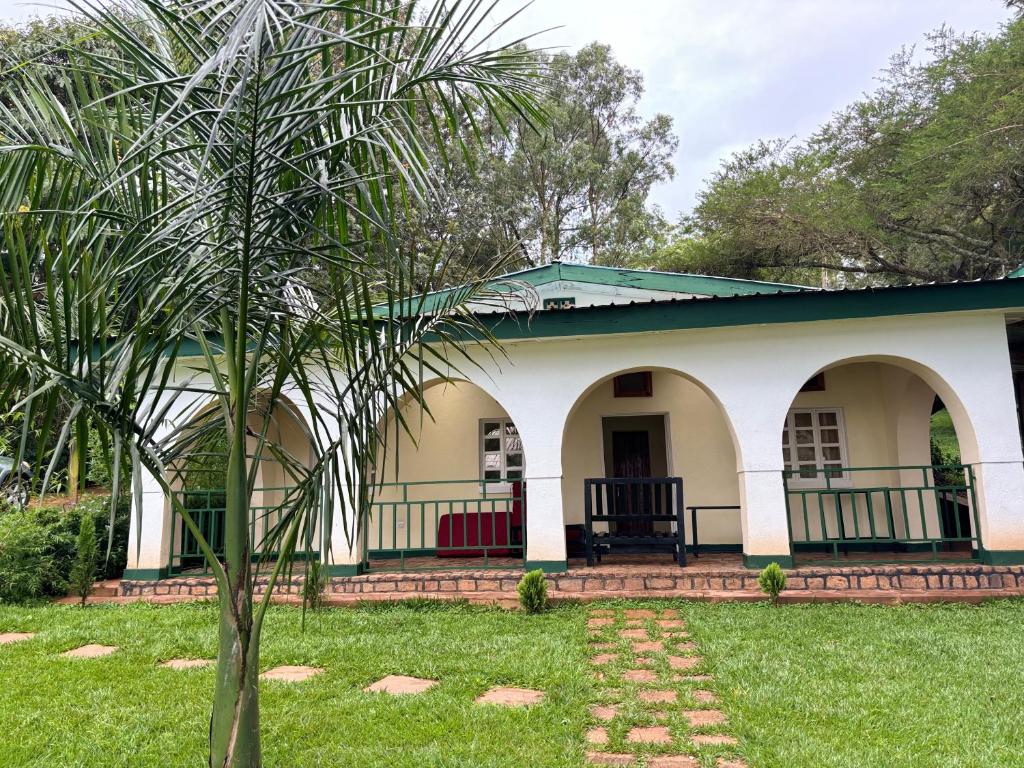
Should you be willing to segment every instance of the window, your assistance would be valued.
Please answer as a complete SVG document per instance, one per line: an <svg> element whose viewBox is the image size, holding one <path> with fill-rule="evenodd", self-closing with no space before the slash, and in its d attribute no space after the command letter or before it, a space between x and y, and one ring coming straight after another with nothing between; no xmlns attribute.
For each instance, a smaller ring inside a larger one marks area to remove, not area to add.
<svg viewBox="0 0 1024 768"><path fill-rule="evenodd" d="M614 397L651 397L653 393L652 376L650 370L619 375L614 378Z"/></svg>
<svg viewBox="0 0 1024 768"><path fill-rule="evenodd" d="M575 307L575 297L554 297L552 298L545 298L543 301L543 309L569 309Z"/></svg>
<svg viewBox="0 0 1024 768"><path fill-rule="evenodd" d="M522 479L524 470L524 458L521 439L515 426L511 420L503 418L481 420L480 445L481 467L481 478L486 481L497 482Z"/></svg>
<svg viewBox="0 0 1024 768"><path fill-rule="evenodd" d="M821 372L810 378L801 388L799 392L812 392L825 391L826 387L825 380L825 372Z"/></svg>
<svg viewBox="0 0 1024 768"><path fill-rule="evenodd" d="M785 469L794 473L788 477L791 485L817 486L826 484L826 472L831 485L848 485L850 480L849 474L841 471L846 462L845 432L841 410L834 408L824 409L793 409L788 414L782 436L782 446Z"/></svg>

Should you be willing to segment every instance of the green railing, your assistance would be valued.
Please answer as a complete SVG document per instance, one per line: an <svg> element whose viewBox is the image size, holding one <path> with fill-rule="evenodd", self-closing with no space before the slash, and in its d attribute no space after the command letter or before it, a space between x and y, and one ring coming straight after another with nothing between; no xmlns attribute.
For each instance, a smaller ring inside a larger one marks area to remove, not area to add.
<svg viewBox="0 0 1024 768"><path fill-rule="evenodd" d="M175 492L176 498L189 513L217 556L222 558L224 550L224 535L225 491L221 489L205 489L201 490L184 490ZM254 488L253 498L262 502L252 505L249 528L250 546L254 556L267 555L270 560L276 559L277 551L263 553L264 538L276 522L276 516L291 489L287 487ZM186 526L177 511L171 514L171 553L168 567L169 573L181 573L187 571L209 573L209 567L194 535ZM321 547L320 536L308 531L295 554L296 558L319 559ZM266 499L268 494L278 497L269 503Z"/></svg>
<svg viewBox="0 0 1024 768"><path fill-rule="evenodd" d="M525 558L526 508L525 482L518 478L499 478L484 482L479 479L384 483L374 486L375 493L363 531L364 569L371 570L375 567L410 569L466 568L463 558L476 558L471 567L500 566L493 559Z"/></svg>
<svg viewBox="0 0 1024 768"><path fill-rule="evenodd" d="M973 466L967 465L919 466L833 467L823 470L788 470L783 473L790 537L795 555L817 552L848 562L859 553L872 553L870 560L877 561L879 553L920 553L932 560L975 557L981 548Z"/></svg>

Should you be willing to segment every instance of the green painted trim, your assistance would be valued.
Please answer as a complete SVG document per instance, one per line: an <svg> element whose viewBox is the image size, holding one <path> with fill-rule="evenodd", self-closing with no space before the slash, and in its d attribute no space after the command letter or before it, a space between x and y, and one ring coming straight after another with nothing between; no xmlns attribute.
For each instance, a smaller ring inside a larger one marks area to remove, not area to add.
<svg viewBox="0 0 1024 768"><path fill-rule="evenodd" d="M403 557L401 552L405 552L405 557L428 557L436 555L437 548L400 549L387 550L368 550L367 555L369 560L391 560Z"/></svg>
<svg viewBox="0 0 1024 768"><path fill-rule="evenodd" d="M1000 309L1018 309L1024 306L1024 280L1004 280L950 283L839 291L803 291L741 296L719 299L699 299L588 307L536 313L532 316L521 312L478 317L490 323L490 331L498 340L617 334L760 324L773 324Z"/></svg>
<svg viewBox="0 0 1024 768"><path fill-rule="evenodd" d="M126 569L121 577L123 580L146 581L157 581L168 577L168 568L162 568Z"/></svg>
<svg viewBox="0 0 1024 768"><path fill-rule="evenodd" d="M783 568L790 569L794 567L794 561L793 556L789 554L781 555L752 555L745 553L743 555L743 563L746 568L759 570L774 562L778 563Z"/></svg>
<svg viewBox="0 0 1024 768"><path fill-rule="evenodd" d="M546 573L565 573L569 568L566 560L528 561L524 564L524 571L531 571L539 569Z"/></svg>
<svg viewBox="0 0 1024 768"><path fill-rule="evenodd" d="M742 544L703 544L699 544L700 553L742 553ZM692 544L687 544L687 554L692 553L693 549Z"/></svg>
<svg viewBox="0 0 1024 768"><path fill-rule="evenodd" d="M1024 277L1024 264L1007 275L1008 278L1020 278Z"/></svg>
<svg viewBox="0 0 1024 768"><path fill-rule="evenodd" d="M363 574L363 567L361 563L355 564L331 564L327 566L327 573L328 577L344 577L357 576Z"/></svg>
<svg viewBox="0 0 1024 768"><path fill-rule="evenodd" d="M1024 564L1024 550L993 550L983 549L980 554L981 562L988 565L1020 565Z"/></svg>

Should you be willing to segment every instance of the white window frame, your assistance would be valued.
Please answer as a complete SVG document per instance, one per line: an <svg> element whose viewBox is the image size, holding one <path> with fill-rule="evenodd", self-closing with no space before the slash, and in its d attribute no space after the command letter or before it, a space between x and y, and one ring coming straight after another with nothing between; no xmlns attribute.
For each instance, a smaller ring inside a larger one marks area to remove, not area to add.
<svg viewBox="0 0 1024 768"><path fill-rule="evenodd" d="M790 463L785 463L785 453L783 454L784 468L793 474L788 475L787 482L790 487L805 488L847 488L852 486L851 472L844 472L826 481L824 471L823 446L820 435L822 429L837 429L839 438L838 446L841 466L848 467L847 436L843 409L839 407L798 407L790 409L787 413L783 436L788 436L788 441L781 447L789 449ZM797 444L795 440L795 414L811 413L814 442L813 446L815 450L815 465L819 471L814 478L804 478L799 475L799 466L800 462L796 461ZM820 427L817 416L822 413L831 413L836 415L836 426ZM834 446L833 442L826 446Z"/></svg>
<svg viewBox="0 0 1024 768"><path fill-rule="evenodd" d="M515 426L513 420L506 416L480 419L478 431L478 446L479 474L481 486L489 493L494 492L500 493L511 491L511 484L506 480L509 468L507 464L507 460L510 453L506 447L507 432L506 425ZM485 456L493 451L485 451L485 427L486 423L497 423L501 424L500 435L500 474L502 481L487 480L485 476ZM510 452L522 456L521 466L511 468L521 473L521 480L525 480L525 455L522 449L522 440L520 434L520 450ZM518 427L515 431L518 435Z"/></svg>

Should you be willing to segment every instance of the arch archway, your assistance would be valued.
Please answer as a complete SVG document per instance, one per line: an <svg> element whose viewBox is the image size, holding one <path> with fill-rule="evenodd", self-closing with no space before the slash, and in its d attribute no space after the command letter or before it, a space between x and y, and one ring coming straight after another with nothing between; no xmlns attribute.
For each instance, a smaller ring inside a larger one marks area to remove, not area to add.
<svg viewBox="0 0 1024 768"><path fill-rule="evenodd" d="M574 401L564 424L561 447L563 516L571 543L583 533L578 529L585 521L585 480L625 476L682 478L684 506L704 508L698 512L699 542L703 551L742 552L741 500L737 472L740 465L739 449L729 417L712 391L706 385L683 371L660 366L626 368L608 373L591 383ZM669 534L673 527L665 522L651 522L642 529ZM686 540L692 547L694 531L687 511ZM593 523L594 533L610 532L611 524ZM569 558L582 556L579 546L570 546Z"/></svg>
<svg viewBox="0 0 1024 768"><path fill-rule="evenodd" d="M780 419L788 521L795 555L852 561L866 559L962 559L980 553L980 531L974 474L970 463L977 458L977 445L970 419L956 392L937 372L913 360L891 356L861 356L838 360L818 369L793 399L786 415ZM931 418L936 397L949 409L961 448L963 465L933 466L930 435Z"/></svg>
<svg viewBox="0 0 1024 768"><path fill-rule="evenodd" d="M526 447L511 415L483 385L462 378L424 382L421 398L406 397L398 409L389 409L377 431L385 438L378 453L364 535L364 568L372 570L488 565L521 565L524 556Z"/></svg>

